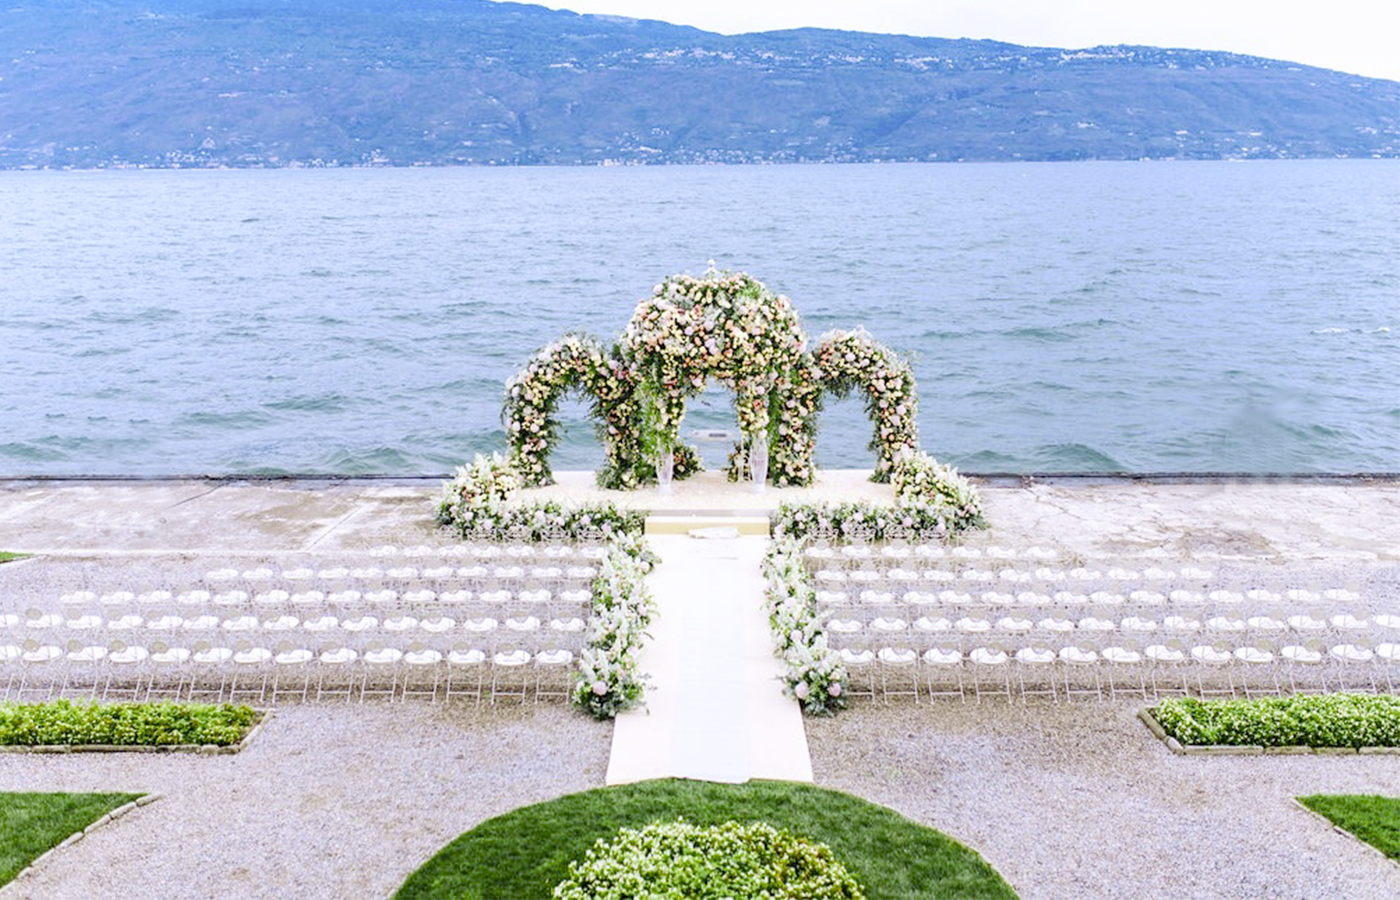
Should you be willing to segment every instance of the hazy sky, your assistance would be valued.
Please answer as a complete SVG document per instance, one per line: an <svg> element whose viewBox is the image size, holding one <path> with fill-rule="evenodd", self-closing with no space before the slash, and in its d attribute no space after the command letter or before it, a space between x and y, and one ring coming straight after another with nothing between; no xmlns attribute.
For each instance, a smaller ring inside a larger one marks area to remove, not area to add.
<svg viewBox="0 0 1400 900"><path fill-rule="evenodd" d="M1230 51L1304 63L1368 76L1400 80L1400 3L1395 0L1155 0L875 0L815 3L798 0L542 0L546 6L582 12L653 18L729 34L806 26L955 38L984 38L1031 45L1074 48L1121 43Z"/></svg>

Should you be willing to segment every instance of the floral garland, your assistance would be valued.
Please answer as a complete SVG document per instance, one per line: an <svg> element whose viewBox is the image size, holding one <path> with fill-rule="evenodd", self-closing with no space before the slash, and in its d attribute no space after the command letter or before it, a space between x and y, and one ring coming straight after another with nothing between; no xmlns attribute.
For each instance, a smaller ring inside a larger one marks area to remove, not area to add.
<svg viewBox="0 0 1400 900"><path fill-rule="evenodd" d="M587 645L580 654L579 675L573 694L574 704L599 719L613 718L620 712L642 703L647 676L639 671L637 658L655 612L655 603L643 579L657 561L639 535L619 534L610 541L593 585L592 609L587 636Z"/></svg>
<svg viewBox="0 0 1400 900"><path fill-rule="evenodd" d="M763 571L767 581L766 596L776 655L785 662L784 688L786 694L798 700L808 715L829 715L846 706L843 687L847 674L839 653L830 647L818 610L816 596L803 561L801 542L785 536L777 536L777 531L764 560Z"/></svg>
<svg viewBox="0 0 1400 900"><path fill-rule="evenodd" d="M814 355L823 385L841 398L858 388L864 392L866 412L874 424L874 434L868 448L878 453L872 481L887 481L894 463L902 456L918 451L916 383L910 365L888 348L878 343L863 328L852 331L832 331L820 336Z"/></svg>
<svg viewBox="0 0 1400 900"><path fill-rule="evenodd" d="M444 483L436 518L440 525L453 528L464 539L489 540L549 540L600 541L621 534L641 534L646 516L638 511L620 509L610 502L570 504L553 501L526 503L514 502L523 480L512 462L495 453L488 457L478 455L471 466L459 468L454 479Z"/></svg>

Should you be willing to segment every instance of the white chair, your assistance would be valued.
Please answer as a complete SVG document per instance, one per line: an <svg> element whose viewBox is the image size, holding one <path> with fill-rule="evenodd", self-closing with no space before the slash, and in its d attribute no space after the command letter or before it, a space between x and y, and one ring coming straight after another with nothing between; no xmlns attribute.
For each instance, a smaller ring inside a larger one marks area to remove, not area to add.
<svg viewBox="0 0 1400 900"><path fill-rule="evenodd" d="M1351 638L1348 636L1347 642L1334 644L1329 651L1338 685L1345 690L1366 690L1374 692L1376 688L1375 655L1374 651L1362 637Z"/></svg>
<svg viewBox="0 0 1400 900"><path fill-rule="evenodd" d="M1146 700L1148 695L1146 658L1142 644L1137 638L1125 636L1107 645L1100 651L1108 669L1110 699L1116 699L1120 693L1137 695Z"/></svg>
<svg viewBox="0 0 1400 900"><path fill-rule="evenodd" d="M104 672L104 663L107 652L107 646L87 643L80 639L74 638L68 641L65 656L66 663L65 680L59 694L67 694L70 688L80 685L86 685L81 694L90 697L95 697ZM4 661L5 654L0 651L0 662Z"/></svg>
<svg viewBox="0 0 1400 900"><path fill-rule="evenodd" d="M1097 649L1086 643L1074 643L1061 648L1057 653L1063 669L1066 700L1071 700L1077 695L1094 695L1096 699L1102 699L1102 679L1100 671L1101 656Z"/></svg>
<svg viewBox="0 0 1400 900"><path fill-rule="evenodd" d="M1329 647L1323 639L1316 637L1300 642L1295 640L1288 643L1280 649L1279 654L1289 678L1290 690L1294 693L1314 693L1323 692L1327 689L1326 666Z"/></svg>
<svg viewBox="0 0 1400 900"><path fill-rule="evenodd" d="M1277 648L1269 639L1260 638L1249 644L1235 648L1234 653L1240 669L1240 687L1248 699L1261 694L1277 695L1282 692L1278 678Z"/></svg>
<svg viewBox="0 0 1400 900"><path fill-rule="evenodd" d="M1010 672L1011 653L1008 648L994 643L982 643L972 649L967 655L973 676L973 687L974 693L979 702L984 695L1001 695L1006 697L1009 702L1012 698Z"/></svg>
<svg viewBox="0 0 1400 900"><path fill-rule="evenodd" d="M925 693L931 698L937 696L956 696L965 702L966 698L962 673L963 665L963 655L956 642L948 640L935 641L920 657L923 671Z"/></svg>
<svg viewBox="0 0 1400 900"><path fill-rule="evenodd" d="M528 695L530 666L533 659L532 653L522 648L497 651L492 657L492 671L491 700L493 705L499 697L517 697L523 702Z"/></svg>
<svg viewBox="0 0 1400 900"><path fill-rule="evenodd" d="M52 696L55 689L60 689L65 680L59 670L65 658L65 651L63 647L31 637L18 644L19 652L17 660L21 668L21 676L17 697L22 700L27 690L41 693L44 700Z"/></svg>
<svg viewBox="0 0 1400 900"><path fill-rule="evenodd" d="M875 695L875 684L874 680L876 657L874 650L845 647L840 649L841 661L847 672L845 696L866 696L873 699Z"/></svg>
<svg viewBox="0 0 1400 900"><path fill-rule="evenodd" d="M137 644L129 644L120 640L114 640L109 645L106 657L107 663L107 678L101 698L105 701L113 694L126 694L134 701L140 698L146 673L145 664L149 656L149 651L144 646Z"/></svg>
<svg viewBox="0 0 1400 900"><path fill-rule="evenodd" d="M397 691L399 672L404 654L402 650L394 647L386 646L381 640L374 640L367 645L360 659L362 678L360 691L361 703L368 695L386 696L391 702Z"/></svg>
<svg viewBox="0 0 1400 900"><path fill-rule="evenodd" d="M317 655L317 702L327 696L343 696L348 702L355 690L360 684L356 669L359 653L345 644L332 641L323 646Z"/></svg>
<svg viewBox="0 0 1400 900"><path fill-rule="evenodd" d="M482 697L487 656L484 651L468 642L456 642L446 655L447 673L444 695L445 700L450 701L453 696L471 696L479 703Z"/></svg>
<svg viewBox="0 0 1400 900"><path fill-rule="evenodd" d="M1232 648L1228 642L1218 641L1212 644L1199 644L1191 648L1190 655L1196 664L1197 681L1199 693L1203 697L1214 695L1233 695L1235 691L1232 670L1235 659Z"/></svg>
<svg viewBox="0 0 1400 900"><path fill-rule="evenodd" d="M231 659L234 669L229 686L229 702L236 702L240 696L255 698L260 702L266 699L268 681L271 674L270 667L273 655L269 648L257 645L247 638L240 638L235 643Z"/></svg>
<svg viewBox="0 0 1400 900"><path fill-rule="evenodd" d="M918 655L914 650L906 647L895 647L887 646L881 648L876 654L881 678L882 694L886 704L890 696L913 696L917 704L919 695L917 666Z"/></svg>
<svg viewBox="0 0 1400 900"><path fill-rule="evenodd" d="M442 674L444 653L414 641L403 654L404 673L402 691L402 698L428 696L431 702L435 703Z"/></svg>
<svg viewBox="0 0 1400 900"><path fill-rule="evenodd" d="M1172 638L1161 642L1148 645L1144 651L1144 656L1148 660L1154 698L1161 696L1165 690L1159 680L1159 676L1168 670L1175 670L1180 677L1172 691L1184 695L1189 693L1187 676L1188 650L1181 638Z"/></svg>
<svg viewBox="0 0 1400 900"><path fill-rule="evenodd" d="M310 648L299 645L288 639L283 639L272 648L273 688L271 702L275 705L280 695L284 693L291 693L296 695L304 702L308 699L310 686L312 664L318 656ZM289 678L294 687L299 679L299 687L287 688ZM312 577L308 570L307 577Z"/></svg>
<svg viewBox="0 0 1400 900"><path fill-rule="evenodd" d="M573 684L572 674L573 670L574 654L568 649L557 648L538 652L534 658L536 693L536 700L552 697L566 698L570 695Z"/></svg>
<svg viewBox="0 0 1400 900"><path fill-rule="evenodd" d="M190 668L191 650L185 647L172 645L163 640L152 641L149 649L149 665L151 672L147 687L146 696L148 700L157 695L168 695L174 700L179 700L184 691L186 680L192 673Z"/></svg>
<svg viewBox="0 0 1400 900"><path fill-rule="evenodd" d="M188 696L191 701L197 696L209 696L217 699L222 697L227 684L232 664L233 648L216 643L209 639L202 638L195 640L191 646L191 673ZM212 686L216 675L218 679L217 687Z"/></svg>
<svg viewBox="0 0 1400 900"><path fill-rule="evenodd" d="M1058 691L1053 667L1057 659L1057 653L1044 641L1018 648L1014 655L1019 686L1023 702L1030 696L1050 696L1053 701L1058 702Z"/></svg>

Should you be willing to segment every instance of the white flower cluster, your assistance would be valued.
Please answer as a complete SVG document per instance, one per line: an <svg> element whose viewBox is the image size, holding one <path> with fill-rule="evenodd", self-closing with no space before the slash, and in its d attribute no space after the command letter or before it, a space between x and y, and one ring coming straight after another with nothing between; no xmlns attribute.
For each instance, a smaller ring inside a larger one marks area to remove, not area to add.
<svg viewBox="0 0 1400 900"><path fill-rule="evenodd" d="M610 502L578 503L545 502L519 503L516 499L522 480L513 463L496 454L489 457L477 456L472 466L459 468L454 479L445 483L436 518L440 524L454 528L464 538L486 540L547 540L601 541L620 533L641 533L645 515L634 511L622 511Z"/></svg>
<svg viewBox="0 0 1400 900"><path fill-rule="evenodd" d="M614 717L621 711L634 707L642 701L646 676L638 670L637 658L655 611L655 604L644 579L656 561L639 535L619 534L610 541L593 586L593 608L587 635L587 645L580 655L579 678L573 693L574 704L600 719Z"/></svg>
<svg viewBox="0 0 1400 900"><path fill-rule="evenodd" d="M891 472L891 485L894 491L896 505L907 510L917 510L925 517L941 521L945 531L952 532L979 525L985 521L985 512L981 495L974 485L954 468L941 463L926 453L906 453L898 459Z"/></svg>
<svg viewBox="0 0 1400 900"><path fill-rule="evenodd" d="M786 665L785 692L799 701L806 713L814 715L830 714L846 705L843 690L846 672L839 653L829 646L817 604L816 596L803 561L802 544L790 538L774 536L764 561L764 574L767 581L766 596L775 653Z"/></svg>

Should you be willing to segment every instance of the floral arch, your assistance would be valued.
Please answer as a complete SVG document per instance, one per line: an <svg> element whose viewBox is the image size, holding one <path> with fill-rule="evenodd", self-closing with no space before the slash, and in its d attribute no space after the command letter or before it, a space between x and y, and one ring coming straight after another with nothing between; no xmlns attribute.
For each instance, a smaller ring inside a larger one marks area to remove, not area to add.
<svg viewBox="0 0 1400 900"><path fill-rule="evenodd" d="M611 348L586 335L568 335L539 351L507 385L503 415L512 461L526 484L550 484L549 452L557 433L556 409L560 398L571 389L589 395L606 459L597 481L606 488L633 488L654 478L653 461L671 451L679 479L698 469L698 455L678 440L687 399L699 394L711 377L734 390L736 416L744 439L731 462L730 478L738 478L741 467L733 459L745 456L757 436L772 448L768 477L776 486L802 486L813 482L816 418L824 395L861 391L874 426L875 480L886 481L896 460L918 450L916 387L909 364L861 330L823 334L812 351L791 301L744 273L718 272L712 268L703 276L673 275L656 286L651 296L640 301L619 342Z"/></svg>

